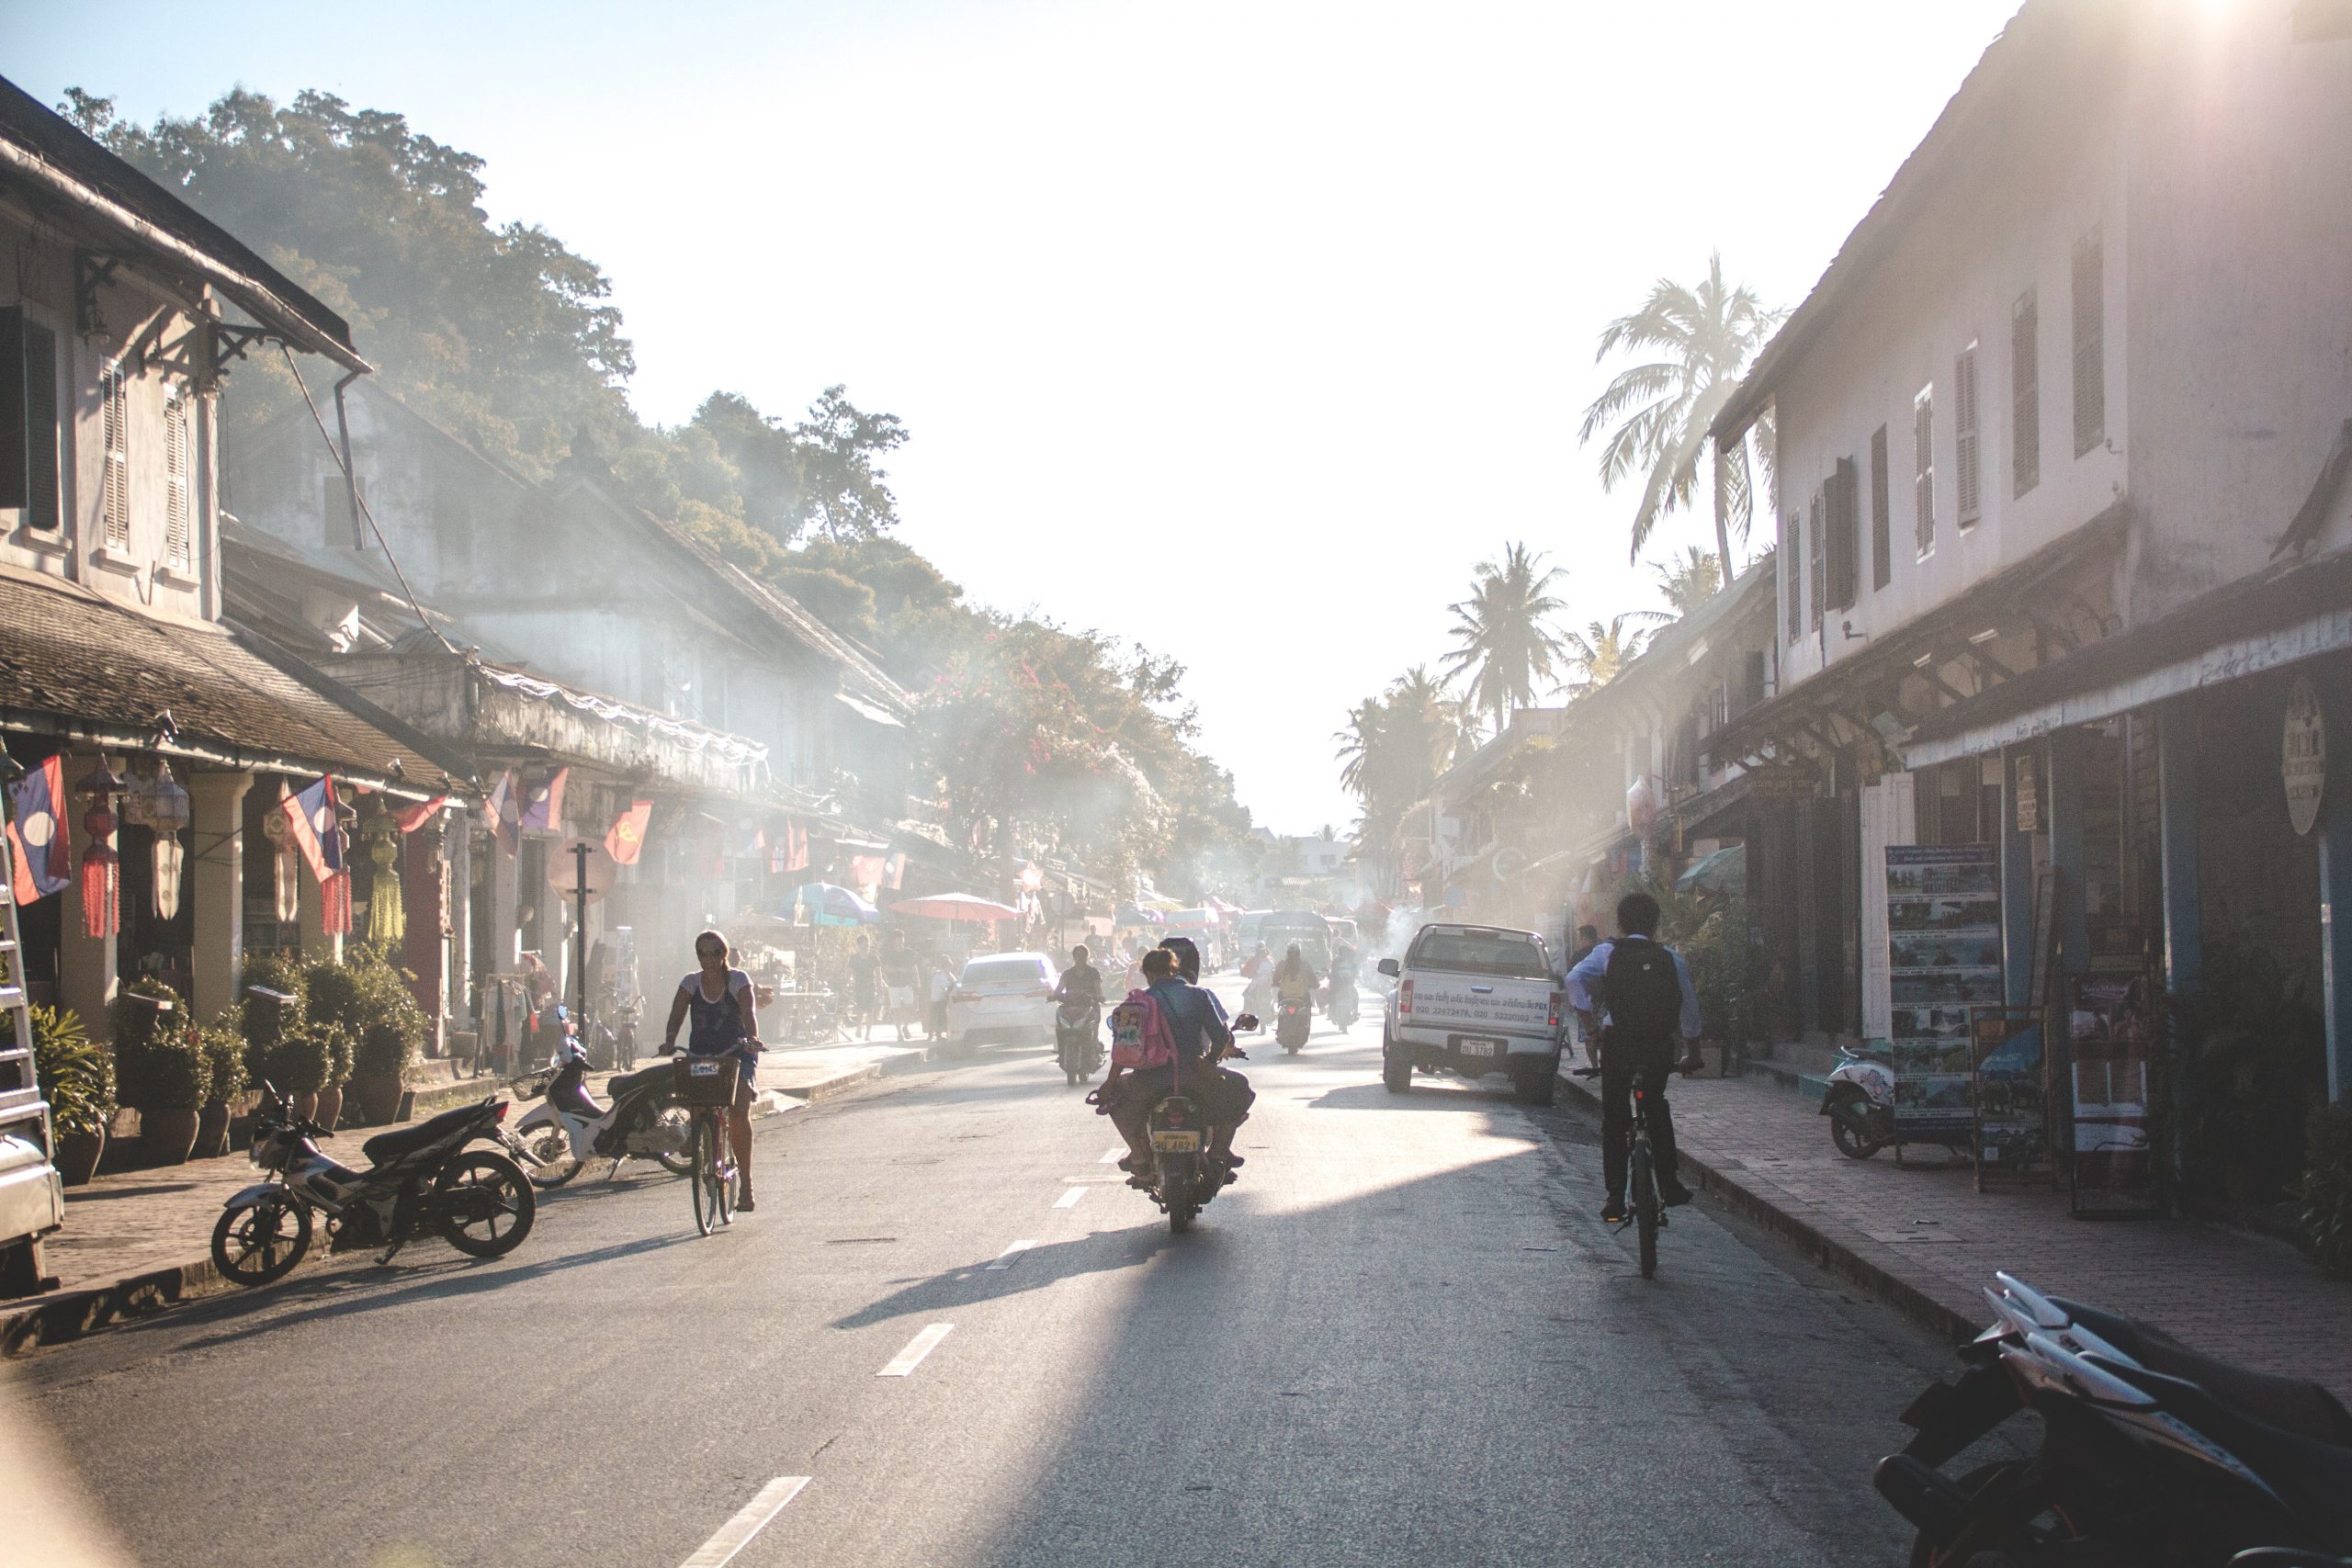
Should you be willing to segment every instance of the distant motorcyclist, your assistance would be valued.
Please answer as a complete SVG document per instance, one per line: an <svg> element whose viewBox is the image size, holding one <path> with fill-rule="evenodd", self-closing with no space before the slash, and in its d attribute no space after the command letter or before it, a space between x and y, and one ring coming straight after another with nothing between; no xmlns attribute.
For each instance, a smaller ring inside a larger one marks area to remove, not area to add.
<svg viewBox="0 0 2352 1568"><path fill-rule="evenodd" d="M1243 1000L1245 1010L1261 1010L1267 1006L1272 994L1272 974L1275 964L1267 944L1261 941L1251 955L1240 966L1239 972L1246 982Z"/></svg>
<svg viewBox="0 0 2352 1568"><path fill-rule="evenodd" d="M1181 1092L1197 1098L1226 1148L1229 1147L1232 1125L1246 1118L1250 1099L1227 1103L1228 1089L1213 1069L1214 1056L1233 1046L1233 1036L1211 994L1178 976L1176 955L1163 948L1145 953L1140 964L1149 990L1172 1032L1176 1060L1169 1066L1145 1068L1123 1075L1115 1064L1097 1096L1131 1150L1121 1165L1131 1171L1133 1185L1149 1185L1154 1160L1144 1132L1152 1106L1170 1093Z"/></svg>
<svg viewBox="0 0 2352 1568"><path fill-rule="evenodd" d="M1089 948L1081 944L1071 948L1071 965L1063 972L1053 994L1055 1000L1078 1005L1102 1006L1103 998L1102 974L1091 964Z"/></svg>
<svg viewBox="0 0 2352 1568"><path fill-rule="evenodd" d="M1300 944L1294 942L1287 946L1285 955L1274 970L1272 982L1279 999L1283 1002L1304 1002L1311 1005L1320 979L1304 954Z"/></svg>
<svg viewBox="0 0 2352 1568"><path fill-rule="evenodd" d="M1229 1034L1226 1043L1204 1055L1204 1068L1218 1081L1217 1099L1211 1116L1215 1130L1211 1152L1235 1168L1247 1162L1230 1150L1238 1123L1246 1120L1255 1094L1246 1075L1218 1065L1219 1059L1235 1048ZM1179 978L1198 990L1220 1023L1229 1023L1223 1003L1214 991L1199 986L1203 960L1196 943L1189 937L1172 936L1159 945L1175 958ZM1245 1011L1243 1025L1252 1025Z"/></svg>

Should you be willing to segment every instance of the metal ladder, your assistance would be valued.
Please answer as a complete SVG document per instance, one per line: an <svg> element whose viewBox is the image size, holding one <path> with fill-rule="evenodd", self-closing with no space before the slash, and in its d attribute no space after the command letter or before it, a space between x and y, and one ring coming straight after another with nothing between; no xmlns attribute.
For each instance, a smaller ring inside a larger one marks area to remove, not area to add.
<svg viewBox="0 0 2352 1568"><path fill-rule="evenodd" d="M54 1144L49 1107L37 1077L17 905L14 892L13 844L6 833L0 833L0 1008L5 1008L12 1027L0 1039L0 1133L36 1143L43 1156L53 1156ZM39 1233L28 1236L0 1235L0 1298L29 1294L54 1287L56 1281L45 1278ZM51 1217L52 1226L62 1220L62 1207ZM53 1174L48 1179L51 1193L57 1191Z"/></svg>

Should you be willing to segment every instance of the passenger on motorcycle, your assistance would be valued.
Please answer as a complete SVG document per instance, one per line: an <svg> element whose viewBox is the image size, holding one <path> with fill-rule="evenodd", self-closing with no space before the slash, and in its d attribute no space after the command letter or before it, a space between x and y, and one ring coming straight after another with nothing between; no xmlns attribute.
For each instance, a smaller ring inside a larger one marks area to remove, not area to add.
<svg viewBox="0 0 2352 1568"><path fill-rule="evenodd" d="M1298 943L1290 943L1273 976L1273 982L1278 998L1282 1002L1312 1002L1320 979L1304 955Z"/></svg>
<svg viewBox="0 0 2352 1568"><path fill-rule="evenodd" d="M1176 1061L1169 1066L1146 1068L1125 1074L1114 1065L1097 1097L1131 1150L1120 1166L1131 1172L1132 1185L1148 1186L1154 1164L1144 1128L1152 1106L1169 1094L1181 1091L1196 1099L1216 1132L1220 1152L1229 1148L1234 1128L1246 1117L1252 1096L1243 1082L1239 1101L1233 1101L1229 1086L1214 1072L1214 1056L1233 1046L1233 1036L1209 993L1179 978L1175 955L1163 948L1145 953L1140 965L1152 998L1157 1001L1173 1036Z"/></svg>
<svg viewBox="0 0 2352 1568"><path fill-rule="evenodd" d="M1216 1130L1211 1146L1212 1154L1236 1168L1247 1162L1231 1152L1231 1145L1239 1122L1247 1120L1249 1108L1254 1101L1254 1092L1246 1075L1216 1064L1220 1056L1232 1047L1229 1032L1227 1043L1205 1056L1204 1069L1215 1077L1219 1086L1212 1124ZM1160 946L1174 957L1180 980L1198 990L1219 1023L1231 1027L1222 1002L1214 991L1199 986L1203 957L1193 939L1179 935L1164 939ZM1245 1016L1243 1025L1251 1027L1251 1020Z"/></svg>
<svg viewBox="0 0 2352 1568"><path fill-rule="evenodd" d="M683 978L675 994L658 1055L667 1056L675 1053L677 1033L691 1013L692 1023L685 1050L689 1055L734 1055L740 1059L736 1100L728 1115L729 1139L740 1177L735 1208L742 1213L753 1210L750 1107L754 1095L756 1055L763 1049L756 1036L756 1004L752 980L742 969L730 967L728 940L717 931L704 931L695 939L699 969Z"/></svg>

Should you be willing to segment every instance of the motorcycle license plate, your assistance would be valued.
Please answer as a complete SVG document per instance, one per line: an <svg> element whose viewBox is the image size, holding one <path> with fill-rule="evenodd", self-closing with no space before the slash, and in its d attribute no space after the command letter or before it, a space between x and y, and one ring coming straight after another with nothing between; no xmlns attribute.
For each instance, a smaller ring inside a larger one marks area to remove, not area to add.
<svg viewBox="0 0 2352 1568"><path fill-rule="evenodd" d="M1191 1131L1156 1131L1151 1135L1151 1145L1156 1153L1197 1153L1201 1145L1199 1133Z"/></svg>
<svg viewBox="0 0 2352 1568"><path fill-rule="evenodd" d="M1460 1042L1459 1050L1464 1056L1492 1057L1501 1054L1504 1043L1498 1040L1464 1038Z"/></svg>
<svg viewBox="0 0 2352 1568"><path fill-rule="evenodd" d="M698 1077L718 1076L720 1071L720 1064L715 1061L691 1063L688 1068L689 1076Z"/></svg>

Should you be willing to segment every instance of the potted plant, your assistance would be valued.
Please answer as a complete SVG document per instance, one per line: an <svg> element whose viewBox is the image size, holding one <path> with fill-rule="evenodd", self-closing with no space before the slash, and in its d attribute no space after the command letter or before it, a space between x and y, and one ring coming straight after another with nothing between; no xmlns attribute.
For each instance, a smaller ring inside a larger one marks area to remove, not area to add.
<svg viewBox="0 0 2352 1568"><path fill-rule="evenodd" d="M404 1028L401 1022L386 1021L369 1025L356 1044L351 1087L362 1115L369 1124L386 1124L395 1118L406 1079L423 1058L416 1032Z"/></svg>
<svg viewBox="0 0 2352 1568"><path fill-rule="evenodd" d="M272 1054L284 1041L302 1033L307 1026L305 974L300 963L282 954L265 953L247 955L243 970L238 1002L242 1031L247 1045L246 1061L250 1081L275 1080L268 1067Z"/></svg>
<svg viewBox="0 0 2352 1568"><path fill-rule="evenodd" d="M345 1086L351 1076L356 1043L349 1029L339 1023L313 1024L314 1031L323 1039L329 1049L329 1067L327 1077L318 1094L315 1119L322 1128L332 1133L337 1126L345 1099Z"/></svg>
<svg viewBox="0 0 2352 1568"><path fill-rule="evenodd" d="M228 1153L228 1132L236 1100L245 1092L249 1079L239 1008L232 1006L216 1014L202 1029L199 1041L209 1068L209 1095L200 1111L195 1153L200 1157L213 1157Z"/></svg>
<svg viewBox="0 0 2352 1568"><path fill-rule="evenodd" d="M71 1009L35 1005L29 1010L38 1083L49 1104L55 1144L52 1158L65 1186L86 1183L96 1172L117 1103L114 1060L105 1048L89 1040L80 1016Z"/></svg>
<svg viewBox="0 0 2352 1568"><path fill-rule="evenodd" d="M199 1111L209 1095L210 1072L199 1032L175 990L160 982L145 978L124 987L109 1009L121 1097L140 1111L142 1151L149 1165L177 1165L187 1160L196 1142Z"/></svg>
<svg viewBox="0 0 2352 1568"><path fill-rule="evenodd" d="M309 1031L287 1035L271 1047L261 1062L262 1077L288 1100L291 1111L298 1118L315 1119L319 1091L333 1068L333 1049L322 1032Z"/></svg>

